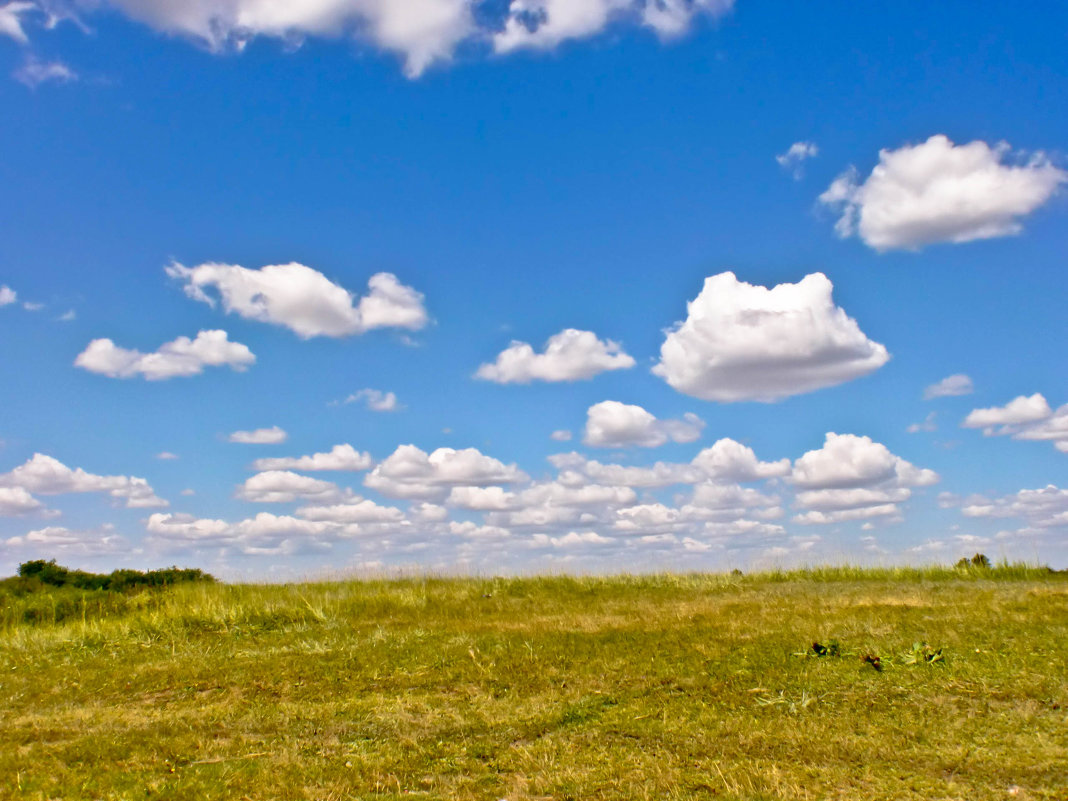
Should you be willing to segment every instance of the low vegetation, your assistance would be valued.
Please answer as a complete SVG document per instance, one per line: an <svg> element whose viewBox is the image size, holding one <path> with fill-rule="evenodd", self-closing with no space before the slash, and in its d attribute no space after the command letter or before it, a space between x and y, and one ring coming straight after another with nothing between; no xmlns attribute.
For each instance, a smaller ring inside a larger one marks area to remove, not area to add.
<svg viewBox="0 0 1068 801"><path fill-rule="evenodd" d="M1037 568L968 562L957 567L922 569L827 569L759 574L377 580L268 586L189 581L137 593L44 585L31 593L0 592L0 797L26 799L646 799L1066 799L1068 764L1068 574ZM26 616L26 608L75 593L87 599L73 615Z"/></svg>

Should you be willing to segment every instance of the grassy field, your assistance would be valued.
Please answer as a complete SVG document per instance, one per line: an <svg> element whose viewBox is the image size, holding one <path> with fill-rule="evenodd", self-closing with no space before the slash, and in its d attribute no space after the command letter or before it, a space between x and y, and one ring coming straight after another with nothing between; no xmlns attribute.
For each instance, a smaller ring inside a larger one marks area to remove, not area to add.
<svg viewBox="0 0 1068 801"><path fill-rule="evenodd" d="M1018 567L989 569L831 570L755 575L668 575L612 578L422 579L285 585L191 585L133 595L65 590L0 601L0 797L24 799L645 799L1068 799L1068 574Z"/></svg>

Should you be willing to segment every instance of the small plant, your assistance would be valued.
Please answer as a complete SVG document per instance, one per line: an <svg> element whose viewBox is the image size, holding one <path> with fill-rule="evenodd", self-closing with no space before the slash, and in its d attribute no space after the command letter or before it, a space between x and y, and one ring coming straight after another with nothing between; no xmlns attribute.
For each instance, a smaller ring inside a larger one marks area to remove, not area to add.
<svg viewBox="0 0 1068 801"><path fill-rule="evenodd" d="M943 648L935 649L927 643L914 642L912 646L911 651L903 655L901 659L902 664L911 665L922 664L926 663L931 664L945 664L945 659Z"/></svg>
<svg viewBox="0 0 1068 801"><path fill-rule="evenodd" d="M825 645L818 642L813 642L811 649L817 657L837 657L841 655L840 647L837 640L832 639Z"/></svg>
<svg viewBox="0 0 1068 801"><path fill-rule="evenodd" d="M882 672L883 667L879 656L868 653L861 658L863 663L869 664L878 672Z"/></svg>

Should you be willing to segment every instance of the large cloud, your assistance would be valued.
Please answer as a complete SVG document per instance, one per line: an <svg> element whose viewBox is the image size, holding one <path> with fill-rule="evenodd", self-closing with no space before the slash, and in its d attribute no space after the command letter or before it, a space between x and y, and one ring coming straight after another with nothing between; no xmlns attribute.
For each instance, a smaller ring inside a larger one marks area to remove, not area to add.
<svg viewBox="0 0 1068 801"><path fill-rule="evenodd" d="M121 475L107 476L89 473L80 468L72 469L52 457L36 452L28 461L5 474L0 474L0 487L21 488L28 492L45 495L97 492L107 493L114 498L122 500L127 508L142 508L165 507L168 503L157 496L146 480L142 478Z"/></svg>
<svg viewBox="0 0 1068 801"><path fill-rule="evenodd" d="M269 470L249 477L238 489L237 497L251 502L268 503L287 503L298 499L328 502L339 499L341 495L339 488L331 482L300 475L291 471L279 470Z"/></svg>
<svg viewBox="0 0 1068 801"><path fill-rule="evenodd" d="M366 452L358 452L351 444L336 444L329 452L319 453L297 457L263 458L253 461L252 468L258 471L285 470L321 471L360 471L368 469L374 464L370 454Z"/></svg>
<svg viewBox="0 0 1068 801"><path fill-rule="evenodd" d="M528 383L535 380L557 382L588 379L602 372L633 367L635 360L623 351L620 344L611 340L601 341L593 332L574 329L565 329L549 339L542 353L535 353L531 345L516 341L498 355L495 362L481 365L474 376L498 383Z"/></svg>
<svg viewBox="0 0 1068 801"><path fill-rule="evenodd" d="M730 10L734 0L509 0L503 3L486 3L481 0L222 0L72 0L89 11L103 6L115 8L158 31L191 39L214 51L241 50L249 40L261 36L282 39L288 44L299 44L305 37L351 37L401 56L407 76L415 78L433 64L450 61L457 49L475 44L502 52L525 48L550 49L565 41L597 35L615 23L647 27L663 40L683 35L697 18L716 18ZM0 33L24 43L27 39L19 17L38 8L36 3L16 1L0 7Z"/></svg>
<svg viewBox="0 0 1068 801"><path fill-rule="evenodd" d="M867 245L878 250L915 249L937 242L961 242L1017 234L1021 229L1020 219L1044 204L1068 177L1068 173L1052 165L1044 154L1038 152L1020 164L1005 163L1010 149L1004 144L991 147L981 140L957 146L944 135L934 135L922 144L906 145L897 150L880 150L878 165L862 184L854 168L838 177L820 197L821 202L842 212L835 229L843 238L857 233Z"/></svg>
<svg viewBox="0 0 1068 801"><path fill-rule="evenodd" d="M191 268L175 263L165 269L168 275L184 282L186 295L213 306L216 300L204 291L211 288L217 291L226 312L235 313L245 318L285 326L304 339L318 336L341 337L363 333L374 328L393 327L415 330L424 327L428 320L421 293L400 283L392 273L377 273L368 280L369 293L358 299L352 293L312 268L296 263L269 265L257 270L227 264L207 263Z"/></svg>
<svg viewBox="0 0 1068 801"><path fill-rule="evenodd" d="M75 359L75 366L114 378L141 376L148 380L163 380L200 374L206 366L228 366L237 371L243 371L256 360L249 348L241 343L229 341L226 330L199 331L197 338L180 337L163 345L156 352L146 353L117 346L112 340L105 338L93 340Z"/></svg>
<svg viewBox="0 0 1068 801"><path fill-rule="evenodd" d="M982 428L985 436L1009 435L1018 440L1050 441L1058 451L1068 453L1068 403L1055 410L1051 409L1045 397L1040 392L1029 396L1019 396L1004 406L976 409L969 413L961 425L966 428Z"/></svg>
<svg viewBox="0 0 1068 801"><path fill-rule="evenodd" d="M596 447L657 447L669 442L685 443L697 440L706 424L695 415L687 412L682 420L660 420L642 407L610 400L591 405L587 411L587 419L583 441L588 445Z"/></svg>
<svg viewBox="0 0 1068 801"><path fill-rule="evenodd" d="M866 375L885 364L890 357L885 347L867 338L854 320L832 302L832 282L820 272L809 275L796 284L781 284L769 289L739 281L731 271L708 277L699 296L687 304L688 318L669 331L661 348L661 360L652 370L680 392L707 400L726 402L753 400L768 402L838 384Z"/></svg>
<svg viewBox="0 0 1068 801"><path fill-rule="evenodd" d="M795 522L806 524L826 524L875 517L901 518L899 504L911 497L911 488L933 485L940 478L934 471L917 467L890 452L886 447L867 436L827 433L823 448L807 452L795 461L789 480L800 490L795 498L798 506L807 511L794 517Z"/></svg>
<svg viewBox="0 0 1068 801"><path fill-rule="evenodd" d="M448 493L449 488L456 486L475 486L502 485L525 482L528 478L515 464L507 465L472 448L462 449L440 448L428 454L414 445L401 445L365 478L364 485L391 497L421 499L443 499Z"/></svg>

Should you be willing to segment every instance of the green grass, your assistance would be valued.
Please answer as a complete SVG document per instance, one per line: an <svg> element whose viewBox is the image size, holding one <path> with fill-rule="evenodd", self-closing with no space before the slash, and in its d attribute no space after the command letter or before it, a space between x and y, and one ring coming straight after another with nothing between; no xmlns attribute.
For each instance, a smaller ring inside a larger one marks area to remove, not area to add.
<svg viewBox="0 0 1068 801"><path fill-rule="evenodd" d="M755 575L668 575L608 578L428 579L287 585L192 585L139 595L54 593L51 598L0 596L0 797L35 799L433 799L689 799L1066 799L1068 791L1068 574L1004 565L993 569L858 570L849 568ZM841 655L816 657L811 645L838 641ZM879 656L881 672L861 658Z"/></svg>

